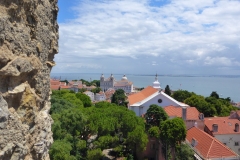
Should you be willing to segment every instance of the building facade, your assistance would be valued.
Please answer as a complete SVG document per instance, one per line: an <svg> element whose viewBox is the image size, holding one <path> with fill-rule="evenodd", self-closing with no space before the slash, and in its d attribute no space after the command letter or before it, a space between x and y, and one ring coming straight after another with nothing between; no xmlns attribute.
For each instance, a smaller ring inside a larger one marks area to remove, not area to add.
<svg viewBox="0 0 240 160"><path fill-rule="evenodd" d="M160 91L156 88L151 87L153 86L148 86L148 87L139 92L128 96L128 102L129 100L128 108L136 113L137 116L140 116L146 113L150 105L155 104L164 108L164 107L169 106L185 107L189 107L189 106L183 103L179 102L163 92L164 91Z"/></svg>
<svg viewBox="0 0 240 160"><path fill-rule="evenodd" d="M217 139L230 148L236 153L240 155L240 128L239 130L240 121L237 119L232 119L228 117L207 117L209 118L205 118L205 132L206 132Z"/></svg>
<svg viewBox="0 0 240 160"><path fill-rule="evenodd" d="M133 83L129 81L128 80L126 76L124 75L121 80L117 81L113 76L113 74L111 74L111 76L109 78L105 79L103 73L100 78L100 89L101 87L102 91L106 91L110 88L112 88L116 90L118 89L122 89L126 92L124 93L129 93L133 92Z"/></svg>

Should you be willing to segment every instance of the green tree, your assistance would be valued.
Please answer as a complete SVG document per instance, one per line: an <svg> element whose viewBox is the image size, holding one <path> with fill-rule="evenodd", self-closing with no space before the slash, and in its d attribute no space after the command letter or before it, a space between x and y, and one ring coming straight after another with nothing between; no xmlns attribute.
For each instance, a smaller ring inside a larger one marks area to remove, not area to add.
<svg viewBox="0 0 240 160"><path fill-rule="evenodd" d="M75 157L70 155L70 151L72 150L71 144L65 141L57 140L52 144L52 145L49 151L50 157L51 160L76 160Z"/></svg>
<svg viewBox="0 0 240 160"><path fill-rule="evenodd" d="M144 151L146 148L146 146L148 142L148 137L144 130L145 129L139 126L136 126L136 127L133 131L128 133L128 136L126 140L127 143L129 148L133 151L134 157L136 157L136 153Z"/></svg>
<svg viewBox="0 0 240 160"><path fill-rule="evenodd" d="M177 157L176 155L176 160L194 160L194 152L187 144L181 143L181 144L177 146L176 151Z"/></svg>
<svg viewBox="0 0 240 160"><path fill-rule="evenodd" d="M161 122L162 122L168 119L168 115L167 114L163 108L157 105L154 104L150 105L150 106L145 115L146 125L147 123L147 128L151 127L152 126L159 126Z"/></svg>
<svg viewBox="0 0 240 160"><path fill-rule="evenodd" d="M89 96L83 93L78 93L77 92L76 97L81 100L85 108L86 107L91 107L92 105L91 100Z"/></svg>
<svg viewBox="0 0 240 160"><path fill-rule="evenodd" d="M171 96L171 91L169 86L168 84L165 88L165 93L170 96Z"/></svg>
<svg viewBox="0 0 240 160"><path fill-rule="evenodd" d="M160 132L159 127L155 126L151 127L148 131L148 133L150 137L154 137L158 139L160 135Z"/></svg>
<svg viewBox="0 0 240 160"><path fill-rule="evenodd" d="M186 91L187 90L177 90L176 92L175 90L172 96L173 98L180 102L184 102L184 100L192 96L193 95L195 95L195 93Z"/></svg>
<svg viewBox="0 0 240 160"><path fill-rule="evenodd" d="M145 132L145 124L144 119L135 115L134 111L131 111L125 107L119 107L118 105L105 102L100 102L93 106L87 108L82 106L78 105L77 106L78 102L82 102L78 97L76 93L69 93L69 91L58 91L53 93L52 102L53 107L50 112L54 122L52 126L52 130L53 134L54 142L61 141L65 142L71 146L67 151L68 156L72 157L76 159L84 159L89 158L91 159L96 156L98 157L101 150L109 148L114 148L118 155L126 156L130 153L135 153L144 149L148 140L147 135ZM91 137L96 137L94 138L90 138Z"/></svg>
<svg viewBox="0 0 240 160"><path fill-rule="evenodd" d="M88 150L87 153L87 159L90 160L101 160L103 156L101 149L97 148L99 149Z"/></svg>
<svg viewBox="0 0 240 160"><path fill-rule="evenodd" d="M127 158L127 160L134 160L134 158L130 153Z"/></svg>
<svg viewBox="0 0 240 160"><path fill-rule="evenodd" d="M78 92L83 93L88 90L85 88L80 88L82 89L78 89Z"/></svg>
<svg viewBox="0 0 240 160"><path fill-rule="evenodd" d="M216 91L213 91L210 95L210 97L216 97L214 98L219 99L219 96Z"/></svg>
<svg viewBox="0 0 240 160"><path fill-rule="evenodd" d="M94 93L99 93L101 90L101 88L99 87L97 87L93 89L90 91Z"/></svg>
<svg viewBox="0 0 240 160"><path fill-rule="evenodd" d="M173 152L173 159L175 159L175 153L177 145L181 143L181 142L185 140L186 136L186 127L183 120L180 118L174 118L172 119L171 119L164 121L160 124L160 138L164 146L170 146L170 150L172 154Z"/></svg>
<svg viewBox="0 0 240 160"><path fill-rule="evenodd" d="M51 98L51 102L52 106L51 104L50 114L57 113L59 113L63 111L64 110L72 108L78 108L78 106L74 105L68 101L62 98L57 98L56 96L52 96Z"/></svg>
<svg viewBox="0 0 240 160"><path fill-rule="evenodd" d="M125 90L119 89L118 90L117 89L113 95L112 94L112 98L111 102L121 106L126 106L126 98L127 98L124 91Z"/></svg>
<svg viewBox="0 0 240 160"><path fill-rule="evenodd" d="M81 100L77 98L75 93L71 93L69 92L64 94L63 93L62 98L68 101L74 105L83 107L84 106Z"/></svg>
<svg viewBox="0 0 240 160"><path fill-rule="evenodd" d="M93 80L91 83L91 84L97 86L95 87L100 87L100 80Z"/></svg>
<svg viewBox="0 0 240 160"><path fill-rule="evenodd" d="M184 102L185 103L193 107L196 107L198 110L199 111L205 115L207 117L211 117L215 115L216 115L216 110L213 105L212 105L207 102L206 101L204 97L202 97L204 96L195 95L191 96L192 97L186 99Z"/></svg>

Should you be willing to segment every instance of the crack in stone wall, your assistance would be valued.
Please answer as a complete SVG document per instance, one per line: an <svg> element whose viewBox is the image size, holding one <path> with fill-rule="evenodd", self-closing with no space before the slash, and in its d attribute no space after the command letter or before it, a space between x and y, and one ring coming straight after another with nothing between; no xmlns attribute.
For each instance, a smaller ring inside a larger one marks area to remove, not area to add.
<svg viewBox="0 0 240 160"><path fill-rule="evenodd" d="M49 114L50 104L49 98L50 96L50 72L55 63L53 60L54 56L58 51L58 32L57 15L58 11L57 0L1 0L0 3L0 160L45 160L49 159L48 151L53 141L51 129L52 120Z"/></svg>

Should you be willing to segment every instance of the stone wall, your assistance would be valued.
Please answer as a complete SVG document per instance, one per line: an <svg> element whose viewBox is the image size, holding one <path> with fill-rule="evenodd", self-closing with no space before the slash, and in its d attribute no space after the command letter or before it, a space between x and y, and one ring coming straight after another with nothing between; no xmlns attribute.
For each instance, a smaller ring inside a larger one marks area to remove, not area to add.
<svg viewBox="0 0 240 160"><path fill-rule="evenodd" d="M50 73L51 69L55 64L53 60L54 56L58 51L58 35L57 14L58 13L57 0L0 0L0 160L6 160L10 159L12 160L49 159L48 150L53 141L51 129L52 120L49 114L50 104L49 100L50 94Z"/></svg>

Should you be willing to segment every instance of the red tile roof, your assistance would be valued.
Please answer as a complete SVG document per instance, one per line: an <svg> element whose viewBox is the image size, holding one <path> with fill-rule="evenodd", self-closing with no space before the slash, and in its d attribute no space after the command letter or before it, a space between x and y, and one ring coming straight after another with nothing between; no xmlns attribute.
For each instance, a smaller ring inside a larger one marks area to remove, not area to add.
<svg viewBox="0 0 240 160"><path fill-rule="evenodd" d="M197 142L195 146L193 147L198 154L204 158L208 159L212 158L216 158L237 157L237 154L235 153L219 141L215 138L211 136L203 131L195 127L191 127L187 132L187 136L186 139L190 144L192 143L192 139L195 139Z"/></svg>
<svg viewBox="0 0 240 160"><path fill-rule="evenodd" d="M62 86L59 88L64 89L68 89L72 87L68 86Z"/></svg>
<svg viewBox="0 0 240 160"><path fill-rule="evenodd" d="M171 117L182 117L182 107L168 106L164 108L164 109L170 118ZM186 110L187 113L186 120L198 120L199 118L199 116L200 112L194 107L188 107L186 108L187 112Z"/></svg>
<svg viewBox="0 0 240 160"><path fill-rule="evenodd" d="M240 130L239 132L235 132L235 126L236 122L240 127L240 121L237 119L229 119L229 117L208 117L210 118L205 118L205 124L207 128L211 131L212 131L212 129L213 124L217 124L218 126L218 131L216 132L211 132L214 134L212 135L219 134L240 134Z"/></svg>
<svg viewBox="0 0 240 160"><path fill-rule="evenodd" d="M155 93L158 92L158 89L156 89L150 86L148 86L148 87L139 92L135 94L130 95L128 96L129 104L131 105L135 103L139 102L145 99Z"/></svg>
<svg viewBox="0 0 240 160"><path fill-rule="evenodd" d="M51 84L50 86L51 90L58 90L60 88L59 85L53 85Z"/></svg>
<svg viewBox="0 0 240 160"><path fill-rule="evenodd" d="M56 80L50 80L50 84L53 85L60 85L60 81Z"/></svg>

